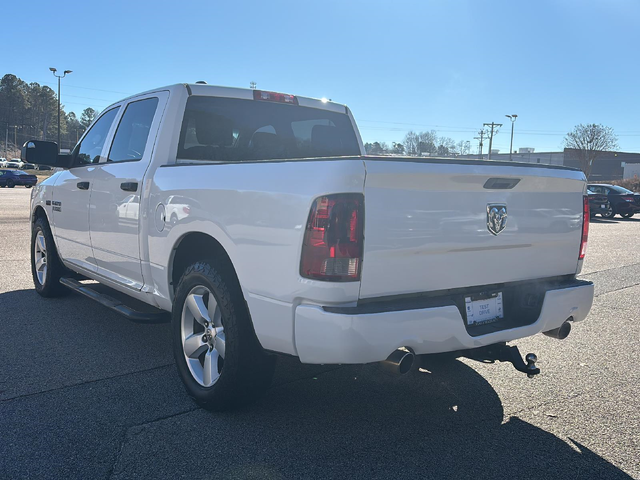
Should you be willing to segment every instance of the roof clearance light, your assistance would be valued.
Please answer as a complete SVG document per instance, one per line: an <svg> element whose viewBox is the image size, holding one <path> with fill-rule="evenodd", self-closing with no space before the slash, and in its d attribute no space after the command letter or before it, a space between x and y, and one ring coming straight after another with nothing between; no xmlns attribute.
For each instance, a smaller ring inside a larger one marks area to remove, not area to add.
<svg viewBox="0 0 640 480"><path fill-rule="evenodd" d="M274 92L265 91L257 90L253 90L253 94L254 100L269 101L294 105L298 105L298 99L293 95L285 94Z"/></svg>

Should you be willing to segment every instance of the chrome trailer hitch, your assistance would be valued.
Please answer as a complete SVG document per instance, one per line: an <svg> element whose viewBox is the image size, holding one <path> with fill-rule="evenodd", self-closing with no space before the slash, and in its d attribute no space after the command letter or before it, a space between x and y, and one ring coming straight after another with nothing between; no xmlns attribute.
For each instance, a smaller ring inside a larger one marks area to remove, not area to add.
<svg viewBox="0 0 640 480"><path fill-rule="evenodd" d="M523 360L517 346L507 346L506 343L501 343L462 352L462 356L474 360L484 363L494 363L495 361L506 362L510 362L516 370L526 374L530 378L532 378L540 373L540 369L536 366L537 356L532 353L528 353Z"/></svg>

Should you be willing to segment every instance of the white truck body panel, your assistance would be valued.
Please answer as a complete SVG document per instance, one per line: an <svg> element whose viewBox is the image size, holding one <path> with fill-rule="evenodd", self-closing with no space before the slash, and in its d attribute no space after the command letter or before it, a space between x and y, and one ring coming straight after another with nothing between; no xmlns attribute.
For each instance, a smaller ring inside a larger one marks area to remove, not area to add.
<svg viewBox="0 0 640 480"><path fill-rule="evenodd" d="M576 273L582 229L584 177L581 172L517 166L492 165L490 161L481 165L458 163L435 163L415 161L366 161L365 210L366 238L360 298L431 291L543 278ZM501 203L507 206L507 228L497 236L487 230L487 204ZM483 188L486 182L495 177L520 180L513 188L500 190Z"/></svg>

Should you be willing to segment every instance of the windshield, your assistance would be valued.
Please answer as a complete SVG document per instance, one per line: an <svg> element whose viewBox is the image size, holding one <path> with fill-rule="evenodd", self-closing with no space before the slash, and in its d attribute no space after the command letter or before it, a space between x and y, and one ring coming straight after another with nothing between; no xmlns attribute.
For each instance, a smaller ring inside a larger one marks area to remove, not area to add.
<svg viewBox="0 0 640 480"><path fill-rule="evenodd" d="M617 186L611 186L610 188L614 191L621 194L633 194L634 192L623 187Z"/></svg>
<svg viewBox="0 0 640 480"><path fill-rule="evenodd" d="M358 142L350 119L346 114L319 109L263 101L197 96L192 96L188 100L181 130L177 158L184 160L235 162L258 160L348 156L360 154Z"/></svg>

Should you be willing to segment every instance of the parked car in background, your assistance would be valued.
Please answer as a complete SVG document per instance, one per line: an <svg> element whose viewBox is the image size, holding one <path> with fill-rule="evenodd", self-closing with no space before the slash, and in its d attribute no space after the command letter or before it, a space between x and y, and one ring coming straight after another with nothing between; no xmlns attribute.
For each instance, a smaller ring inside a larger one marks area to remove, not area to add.
<svg viewBox="0 0 640 480"><path fill-rule="evenodd" d="M21 168L23 170L35 170L35 165L30 163L24 163Z"/></svg>
<svg viewBox="0 0 640 480"><path fill-rule="evenodd" d="M20 159L11 159L10 161L6 161L4 167L7 168L22 168L24 164Z"/></svg>
<svg viewBox="0 0 640 480"><path fill-rule="evenodd" d="M43 165L35 165L35 170L42 171L51 171L52 169L52 167L51 166Z"/></svg>
<svg viewBox="0 0 640 480"><path fill-rule="evenodd" d="M589 200L590 212L591 218L598 214L605 216L605 214L610 216L611 205L608 199L607 195L594 192L588 189L587 191Z"/></svg>
<svg viewBox="0 0 640 480"><path fill-rule="evenodd" d="M617 214L625 218L630 218L636 213L640 212L640 193L636 193L620 186L605 184L589 184L588 189L597 194L602 194L606 195L611 205L611 209L601 216L605 218L612 218Z"/></svg>
<svg viewBox="0 0 640 480"><path fill-rule="evenodd" d="M5 164L7 160L5 159L7 158L1 157L0 158L0 167L5 167Z"/></svg>
<svg viewBox="0 0 640 480"><path fill-rule="evenodd" d="M18 185L26 186L26 188L30 188L36 185L37 181L37 176L28 174L20 170L0 170L0 187L5 187L12 188Z"/></svg>

